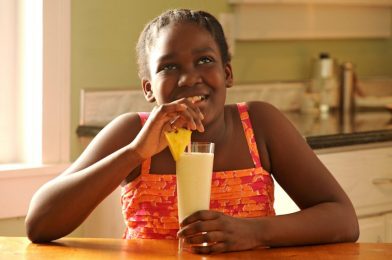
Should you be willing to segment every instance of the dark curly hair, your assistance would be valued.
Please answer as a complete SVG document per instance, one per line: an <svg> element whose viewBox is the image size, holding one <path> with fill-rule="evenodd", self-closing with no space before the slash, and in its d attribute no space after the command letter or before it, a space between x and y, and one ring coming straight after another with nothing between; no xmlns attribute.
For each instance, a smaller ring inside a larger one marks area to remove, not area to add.
<svg viewBox="0 0 392 260"><path fill-rule="evenodd" d="M230 62L231 58L228 49L228 45L221 25L217 19L212 15L203 11L195 11L187 9L172 9L174 10L169 10L163 13L148 23L140 34L136 48L138 68L138 74L140 79L149 78L150 74L148 67L149 52L161 28L174 23L180 23L185 22L194 23L210 32L220 50L223 64Z"/></svg>

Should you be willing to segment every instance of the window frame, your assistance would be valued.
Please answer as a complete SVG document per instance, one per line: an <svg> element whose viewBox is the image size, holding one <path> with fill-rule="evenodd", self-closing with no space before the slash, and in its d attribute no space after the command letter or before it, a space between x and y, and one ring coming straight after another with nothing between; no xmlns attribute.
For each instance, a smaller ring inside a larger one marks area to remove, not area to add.
<svg viewBox="0 0 392 260"><path fill-rule="evenodd" d="M70 124L71 64L70 60L71 52L71 0L43 0L43 95L42 134L42 165L23 165L23 164L12 167L5 168L5 167L0 168L0 218L9 218L25 216L32 195L41 185L56 176L65 169L69 165L70 157Z"/></svg>

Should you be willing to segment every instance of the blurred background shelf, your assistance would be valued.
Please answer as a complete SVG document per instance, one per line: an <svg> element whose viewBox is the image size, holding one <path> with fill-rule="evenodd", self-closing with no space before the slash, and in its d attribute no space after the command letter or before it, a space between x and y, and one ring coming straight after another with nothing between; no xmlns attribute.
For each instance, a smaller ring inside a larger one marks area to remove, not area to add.
<svg viewBox="0 0 392 260"><path fill-rule="evenodd" d="M231 32L230 36L237 40L245 41L264 40L313 39L342 39L365 38L387 38L391 36L391 13L392 1L388 0L295 0L228 0L233 8L233 13L230 18L226 17L222 20L226 30Z"/></svg>

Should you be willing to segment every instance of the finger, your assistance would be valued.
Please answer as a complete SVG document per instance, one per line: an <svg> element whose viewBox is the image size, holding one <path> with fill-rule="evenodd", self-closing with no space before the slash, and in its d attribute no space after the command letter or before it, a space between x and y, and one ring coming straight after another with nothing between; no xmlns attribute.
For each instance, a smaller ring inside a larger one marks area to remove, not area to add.
<svg viewBox="0 0 392 260"><path fill-rule="evenodd" d="M186 99L191 103L190 107L194 110L191 110L196 114L192 115L194 116L194 120L196 124L196 127L199 132L204 132L204 126L202 122L202 121L204 118L204 116L201 111L199 107L195 105L194 101L192 100Z"/></svg>
<svg viewBox="0 0 392 260"><path fill-rule="evenodd" d="M177 128L183 127L191 130L195 130L197 129L197 125L193 118L188 111L184 111L180 113L178 118L177 118L173 121L173 125Z"/></svg>
<svg viewBox="0 0 392 260"><path fill-rule="evenodd" d="M189 127L193 127L190 129L201 131L199 132L204 132L204 127L202 121L204 119L204 115L201 112L198 106L197 106L192 102L188 99L184 98L177 101L175 102L183 102L183 104L186 104L187 108L186 113L184 110L184 115L186 119L190 120L190 124Z"/></svg>
<svg viewBox="0 0 392 260"><path fill-rule="evenodd" d="M204 117L199 108L196 104L195 106L195 101L193 99L187 98L183 98L185 99L180 99L179 101L184 103L195 111L198 115L198 116L203 117Z"/></svg>
<svg viewBox="0 0 392 260"><path fill-rule="evenodd" d="M154 107L148 119L149 123L151 121L156 121L156 120L160 121L164 124L169 123L167 122L172 121L176 118L178 118L181 112L187 110L187 106L184 104L166 104Z"/></svg>
<svg viewBox="0 0 392 260"><path fill-rule="evenodd" d="M200 210L186 217L180 224L181 227L183 227L190 224L194 222L201 221L212 220L216 219L220 217L222 213L210 210Z"/></svg>
<svg viewBox="0 0 392 260"><path fill-rule="evenodd" d="M177 112L173 118L172 116L168 122L168 124L170 128L169 132L176 131L177 131L176 121L180 118L180 115L178 115Z"/></svg>
<svg viewBox="0 0 392 260"><path fill-rule="evenodd" d="M187 238L194 236L199 235L206 232L218 231L222 230L222 225L220 224L222 223L217 220L211 220L207 221L198 221L190 224L182 228L177 234L178 237L182 237Z"/></svg>
<svg viewBox="0 0 392 260"><path fill-rule="evenodd" d="M176 132L178 128L176 126L173 122L169 120L164 126L163 129L164 132Z"/></svg>
<svg viewBox="0 0 392 260"><path fill-rule="evenodd" d="M205 246L201 245L195 246L191 246L190 250L191 250L192 253L201 254L212 254L224 252L226 251L226 244L222 242L218 242L220 243L217 243Z"/></svg>
<svg viewBox="0 0 392 260"><path fill-rule="evenodd" d="M206 243L210 244L224 241L224 233L221 231L213 231L209 232L203 232L191 237L187 237L185 240L187 244L194 245Z"/></svg>
<svg viewBox="0 0 392 260"><path fill-rule="evenodd" d="M187 98L186 97L186 101L185 101L188 106L193 109L193 110L196 114L198 119L203 120L204 118L204 116L200 109L196 104L195 106L195 101L193 99Z"/></svg>
<svg viewBox="0 0 392 260"><path fill-rule="evenodd" d="M173 102L173 103L164 104L158 107L161 111L167 114L173 113L180 112L184 111L188 109L188 106L186 104L182 103Z"/></svg>

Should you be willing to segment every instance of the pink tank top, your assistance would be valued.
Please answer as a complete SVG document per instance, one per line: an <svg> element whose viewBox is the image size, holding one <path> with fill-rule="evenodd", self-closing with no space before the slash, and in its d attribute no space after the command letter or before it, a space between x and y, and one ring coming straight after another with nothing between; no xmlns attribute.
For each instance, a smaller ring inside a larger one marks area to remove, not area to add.
<svg viewBox="0 0 392 260"><path fill-rule="evenodd" d="M123 237L126 239L138 238L159 239L177 239L176 234L179 229L177 207L176 176L167 174L150 174L151 159L147 159L142 163L141 170L141 174L133 181L123 186L121 199L123 216L126 225L126 229ZM241 103L237 104L247 142L249 147L249 151L254 163L254 168L235 170L217 172L213 172L210 208L212 210L219 211L234 217L258 217L276 215L273 207L274 199L274 187L272 178L270 174L262 168L257 147L246 104ZM143 125L148 116L148 113L141 113L140 115Z"/></svg>

